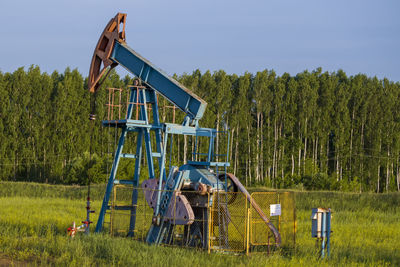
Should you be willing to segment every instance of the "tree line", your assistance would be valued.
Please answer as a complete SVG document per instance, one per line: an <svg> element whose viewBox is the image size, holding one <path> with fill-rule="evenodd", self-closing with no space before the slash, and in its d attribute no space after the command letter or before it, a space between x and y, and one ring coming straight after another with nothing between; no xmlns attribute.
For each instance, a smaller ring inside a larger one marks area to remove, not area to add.
<svg viewBox="0 0 400 267"><path fill-rule="evenodd" d="M221 70L213 72L196 70L190 74L174 75L176 79L205 100L208 104L204 117L200 121L200 126L212 128L229 132L229 144L228 159L232 165L228 171L234 173L247 186L266 186L276 188L295 188L377 192L400 191L400 112L395 103L400 99L400 83L359 74L350 77L342 70L330 73L319 68L311 72L305 71L294 76L285 73L279 76L272 69L240 75L228 74ZM90 111L90 96L87 89L87 79L77 70L68 68L62 73L55 72L48 74L40 71L39 66L32 66L28 69L20 68L12 73L0 73L0 180L28 181L69 184L86 184L89 176L93 182L103 182L107 179L118 136L118 129L101 127L101 120L109 116L109 93L105 88L126 88L133 83L130 76L121 77L113 71L97 95L95 127L91 127L88 118ZM191 139L177 137L174 143L172 162L185 162L191 157L186 150L194 145ZM185 113L166 107L170 104L160 96L160 116L164 121L182 123ZM130 179L133 173L133 162L121 161L119 176ZM135 146L135 140L133 136L125 149L132 150ZM111 107L115 117L123 109ZM220 141L219 151L223 151L227 141ZM115 94L116 103L119 97L117 90ZM126 98L123 90L121 102Z"/></svg>

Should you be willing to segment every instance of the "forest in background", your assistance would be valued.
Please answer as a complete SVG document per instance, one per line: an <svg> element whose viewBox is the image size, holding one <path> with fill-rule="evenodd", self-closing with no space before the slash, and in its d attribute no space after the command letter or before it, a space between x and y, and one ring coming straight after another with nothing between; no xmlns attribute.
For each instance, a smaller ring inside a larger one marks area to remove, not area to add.
<svg viewBox="0 0 400 267"><path fill-rule="evenodd" d="M185 73L175 78L205 100L208 104L204 117L200 120L200 127L215 128L229 132L230 138L229 160L232 166L227 171L234 173L247 186L265 186L275 188L319 189L363 192L368 191L380 192L400 191L400 112L396 105L400 97L400 83L361 74L349 76L342 70L330 73L319 68L311 72L305 71L294 76L285 73L279 77L272 69L240 75L228 74L221 70L213 73L196 71L190 74ZM107 116L108 91L101 89L97 95L96 123L92 133L89 121L90 97L87 87L87 78L76 70L67 69L62 73L54 72L50 74L41 72L39 67L33 65L27 70L20 68L12 73L0 73L0 181L27 181L68 184L86 184L89 176L93 182L106 182L118 132L101 126L101 120ZM172 162L176 164L190 159L184 149L192 145L193 141L183 138L175 138ZM165 100L159 96L161 118L167 122L182 123L185 113L167 108ZM132 78L120 76L113 71L102 88L127 88L132 82ZM134 174L132 161L121 161L118 175L129 178ZM133 138L127 148L132 149L136 143ZM91 135L93 155L89 154Z"/></svg>

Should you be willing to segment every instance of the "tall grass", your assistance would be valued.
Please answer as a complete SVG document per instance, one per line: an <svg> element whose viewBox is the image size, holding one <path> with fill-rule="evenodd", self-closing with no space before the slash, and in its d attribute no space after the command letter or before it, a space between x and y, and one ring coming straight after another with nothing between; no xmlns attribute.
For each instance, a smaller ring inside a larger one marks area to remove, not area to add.
<svg viewBox="0 0 400 267"><path fill-rule="evenodd" d="M400 266L400 194L354 194L335 192L296 192L297 226L296 251L290 254L256 255L247 256L239 255L234 256L214 253L210 255L204 252L192 249L172 248L147 245L143 243L124 238L111 238L107 235L95 234L88 236L80 235L73 239L67 238L66 229L74 221L78 222L85 218L85 204L86 187L59 186L23 183L0 183L0 254L9 258L34 264L82 266L98 265L102 266L119 265L180 266L267 266L307 266L321 265L325 266L360 265ZM320 260L315 245L315 239L311 238L311 227L310 216L312 207L329 207L333 209L331 255L330 259ZM104 186L93 187L93 207L97 212L100 208Z"/></svg>

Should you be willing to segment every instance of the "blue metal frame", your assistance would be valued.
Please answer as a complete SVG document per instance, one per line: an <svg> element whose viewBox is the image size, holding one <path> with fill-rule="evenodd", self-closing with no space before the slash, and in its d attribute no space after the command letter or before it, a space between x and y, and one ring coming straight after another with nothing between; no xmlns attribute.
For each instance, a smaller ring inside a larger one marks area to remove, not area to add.
<svg viewBox="0 0 400 267"><path fill-rule="evenodd" d="M109 203L111 192L114 184L132 184L134 187L132 194L131 218L129 230L129 235L133 235L135 224L136 207L138 194L136 189L139 185L139 181L142 153L142 144L144 139L149 176L149 178L155 178L155 171L153 157L159 157L163 154L161 145L162 139L161 135L162 127L159 121L159 116L155 90L135 87L131 87L130 94L130 101L128 106L127 117L125 120L121 120L103 121L103 125L123 128L119 140L107 186L95 231L100 232L103 228L105 213L110 208ZM126 158L135 159L135 167L133 180L117 180L116 177L118 166L121 158ZM137 140L136 155L122 153L126 137L129 132L137 132L138 136ZM158 152L153 153L152 151L150 134L150 130L155 131L157 147ZM140 107L139 120L131 120L134 103L139 103ZM147 107L148 102L152 105L154 123L149 125ZM165 175L165 170L160 168L161 177ZM140 99L136 99L137 94Z"/></svg>
<svg viewBox="0 0 400 267"><path fill-rule="evenodd" d="M190 135L198 137L208 137L209 141L206 161L188 161L188 165L192 166L196 170L195 166L214 167L218 168L223 166L225 170L229 165L228 158L228 154L221 154L226 156L226 162L213 162L214 156L214 141L218 133L215 129L181 125L169 123L160 123L156 93L153 89L148 88L139 90L131 86L130 99L130 103L128 106L127 118L123 120L110 120L102 122L104 126L118 127L122 129L107 186L95 231L100 232L103 227L105 214L110 207L109 202L112 189L115 184L130 184L135 187L132 193L131 220L128 235L133 236L135 227L135 220L137 200L138 193L136 188L139 186L140 165L143 151L142 143L144 142L148 168L149 178L156 178L154 162L152 157L157 157L158 161L159 171L158 178L162 181L166 179L166 156L168 137L175 134L180 135ZM120 180L116 179L117 170L121 158L135 159L135 166L133 180ZM137 140L136 154L132 154L122 153L126 137L129 132L136 132L138 137ZM156 207L154 211L154 216L160 215L160 208L162 183L159 183L159 190ZM139 120L133 120L132 117L133 106L137 101L140 105L140 111ZM151 144L150 131L155 131L156 146L157 152L153 152ZM153 118L153 123L149 124L147 108L148 103L152 104ZM223 186L218 180L212 185L216 188ZM199 154L196 147L194 153ZM138 94L140 99L135 99ZM139 94L135 91L140 90Z"/></svg>
<svg viewBox="0 0 400 267"><path fill-rule="evenodd" d="M179 179L176 179L172 190L176 189L182 179L187 179L208 184L217 189L223 189L227 186L207 169L214 166L217 171L221 166L226 170L229 165L227 153L225 162L213 162L214 158L222 155L215 155L214 148L215 139L219 132L214 129L198 127L198 120L203 116L207 103L203 100L158 69L126 45L116 42L112 51L111 60L123 66L143 81L146 86L135 86L131 87L129 104L127 110L127 117L122 120L108 120L102 122L104 126L121 128L122 130L119 140L102 205L95 231L100 232L103 227L106 211L111 208L109 202L112 189L115 184L129 184L133 186L131 206L121 207L119 208L132 211L128 235L133 236L135 227L137 201L141 160L143 153L143 141L145 145L145 154L147 159L149 178L152 179L157 177L160 181L158 189L157 202L153 213L156 218L162 216L165 210L160 204L164 196L162 192L162 181L166 181L166 156L168 137L174 135L188 135L209 138L208 148L205 161L191 161L179 168ZM171 102L187 114L182 125L167 123L160 123L156 91L167 98ZM121 158L135 159L135 166L133 180L116 180L118 166ZM137 133L137 141L136 154L123 153L123 148L127 134L133 132ZM160 226L152 226L147 239L150 243L157 242L160 237ZM140 112L138 119L131 119L135 103L139 103ZM150 131L155 131L156 152L152 151ZM152 104L153 123L149 123L147 104ZM157 157L159 174L155 174L155 168L153 157ZM200 154L197 145L193 153ZM228 133L227 152L229 146L229 131Z"/></svg>

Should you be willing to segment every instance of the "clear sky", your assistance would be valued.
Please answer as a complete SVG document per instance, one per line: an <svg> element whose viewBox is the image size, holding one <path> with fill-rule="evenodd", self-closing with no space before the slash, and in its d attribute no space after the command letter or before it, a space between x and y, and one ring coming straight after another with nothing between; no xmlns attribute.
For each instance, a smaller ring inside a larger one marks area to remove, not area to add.
<svg viewBox="0 0 400 267"><path fill-rule="evenodd" d="M293 75L306 69L313 70L318 67L330 72L342 69L349 75L361 73L380 78L386 77L394 81L400 81L400 0L337 0L333 1L321 0L228 0L144 0L140 1L132 0L0 0L0 72L11 72L20 66L38 65L43 71L50 72L57 70L62 72L67 67L76 68L86 76L95 45L107 22L118 12L128 13L126 33L128 45L169 74L185 72L189 73L198 68L203 71L208 69L212 71L222 69L229 73L243 74L246 70L253 73L266 69L273 69L279 74L287 72Z"/></svg>

